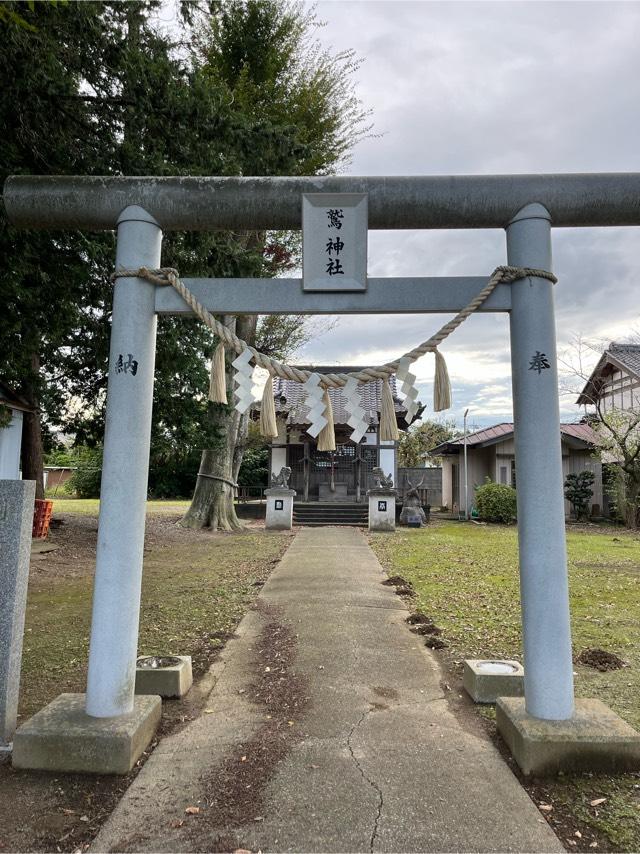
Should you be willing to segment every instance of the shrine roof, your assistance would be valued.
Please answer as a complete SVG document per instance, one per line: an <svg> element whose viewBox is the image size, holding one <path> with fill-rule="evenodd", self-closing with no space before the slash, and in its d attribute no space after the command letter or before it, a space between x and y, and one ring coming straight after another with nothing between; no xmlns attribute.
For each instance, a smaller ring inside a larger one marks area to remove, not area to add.
<svg viewBox="0 0 640 854"><path fill-rule="evenodd" d="M277 377L274 380L274 393L276 413L285 414L287 423L301 425L309 424L308 408L305 404L305 392L301 383ZM364 410L371 425L378 425L379 419L382 379L358 384L358 388ZM329 393L333 410L334 424L346 425L349 417L346 407L346 399L339 388L330 388ZM406 419L406 409L397 393L396 375L391 375L389 381L394 401L394 406L399 426L404 429L408 426ZM365 368L358 366L337 366L296 366L302 369L320 373L348 373L357 372ZM422 405L416 417L423 411Z"/></svg>

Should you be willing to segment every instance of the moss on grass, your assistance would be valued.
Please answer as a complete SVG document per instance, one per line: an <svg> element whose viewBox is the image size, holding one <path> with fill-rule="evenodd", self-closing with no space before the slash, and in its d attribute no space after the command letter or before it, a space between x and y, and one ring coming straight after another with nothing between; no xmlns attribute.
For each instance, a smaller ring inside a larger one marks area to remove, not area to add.
<svg viewBox="0 0 640 854"><path fill-rule="evenodd" d="M509 526L479 526L457 523L436 524L425 529L397 531L394 535L373 535L371 544L390 574L400 574L414 585L416 593L415 608L432 618L443 631L454 659L475 658L522 658L516 527ZM640 538L616 529L606 528L590 530L569 529L567 537L574 654L588 647L600 647L621 657L629 666L604 673L576 665L576 695L600 698L636 728L640 728L640 615ZM562 778L548 787L558 802L566 802L577 817L606 834L616 850L640 851L640 780L636 775L586 777ZM589 806L591 800L606 796L607 801L597 810Z"/></svg>

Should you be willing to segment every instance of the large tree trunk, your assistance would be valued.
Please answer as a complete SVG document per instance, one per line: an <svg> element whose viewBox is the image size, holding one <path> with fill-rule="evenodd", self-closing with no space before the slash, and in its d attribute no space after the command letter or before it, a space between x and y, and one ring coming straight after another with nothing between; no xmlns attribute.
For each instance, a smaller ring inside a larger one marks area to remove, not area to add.
<svg viewBox="0 0 640 854"><path fill-rule="evenodd" d="M201 457L200 470L191 504L181 522L183 526L197 529L208 528L228 531L244 528L237 516L234 503L234 489L231 483L236 483L243 455L248 427L248 417L240 415L231 404L232 368L228 368L227 385L230 404L229 408L217 406L216 423L222 436L221 445L214 450L204 450ZM237 318L225 317L225 323L230 326L235 320L236 334L249 343L253 343L257 321L256 316Z"/></svg>
<svg viewBox="0 0 640 854"><path fill-rule="evenodd" d="M44 499L44 471L42 437L40 418L39 400L37 390L37 379L40 367L39 355L35 352L31 357L31 368L33 377L24 382L20 389L21 394L34 409L34 412L24 412L21 451L21 459L22 479L27 480L34 480L36 484L36 499Z"/></svg>

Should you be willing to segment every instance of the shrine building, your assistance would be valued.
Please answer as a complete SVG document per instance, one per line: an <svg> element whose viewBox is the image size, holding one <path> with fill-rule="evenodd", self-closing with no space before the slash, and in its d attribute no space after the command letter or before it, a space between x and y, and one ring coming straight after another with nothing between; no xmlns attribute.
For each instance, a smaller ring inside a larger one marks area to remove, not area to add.
<svg viewBox="0 0 640 854"><path fill-rule="evenodd" d="M372 470L379 467L397 481L397 442L379 440L379 429L382 380L360 383L359 392L369 426L361 441L356 444L349 439L352 429L347 422L349 417L344 396L339 388L329 389L333 413L336 443L336 451L317 451L317 440L306 431L310 423L302 384L286 379L274 378L274 393L278 432L278 437L272 440L270 452L270 470L276 476L284 465L291 468L291 487L297 491L299 501L365 502L367 490L373 486ZM425 406L420 404L415 416L408 422L406 409L397 393L396 375L389 377L398 428L405 431L413 421L420 418ZM316 373L348 373L360 371L360 367L304 366Z"/></svg>

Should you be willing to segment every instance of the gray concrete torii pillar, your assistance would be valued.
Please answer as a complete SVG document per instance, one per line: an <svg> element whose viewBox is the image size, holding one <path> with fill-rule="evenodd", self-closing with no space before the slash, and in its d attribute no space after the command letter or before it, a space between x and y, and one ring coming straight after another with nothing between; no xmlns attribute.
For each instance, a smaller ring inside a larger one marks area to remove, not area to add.
<svg viewBox="0 0 640 854"><path fill-rule="evenodd" d="M3 200L12 224L22 227L118 229L117 268L159 267L162 230L203 230L217 228L282 229L300 227L302 192L368 192L371 228L506 228L509 264L551 270L551 219L558 226L640 225L640 175L604 175L329 178L163 178L19 176L7 179ZM63 695L20 727L15 736L13 762L19 767L127 773L150 740L160 715L160 699L134 695L152 403L156 313L185 314L189 306L174 292L135 278L119 278L115 284L100 517L87 695ZM640 736L598 701L574 700L572 671L553 295L553 286L547 279L531 278L500 286L479 310L510 312L517 479L520 568L525 665L525 698L498 699L497 725L524 773L548 773L563 769L630 769L640 767ZM370 279L365 293L304 294L299 280L190 279L186 282L212 314L457 312L482 288L486 278Z"/></svg>
<svg viewBox="0 0 640 854"><path fill-rule="evenodd" d="M142 278L116 278L114 289L100 511L86 703L87 714L100 718L127 714L133 711L149 460L156 336L155 287ZM129 206L118 217L116 269L156 268L160 266L162 233L155 219L138 206Z"/></svg>
<svg viewBox="0 0 640 854"><path fill-rule="evenodd" d="M518 522L518 535L525 679L526 712L538 718L553 720L568 720L574 713L573 678L566 547L553 285L548 279L530 278L513 283L510 322ZM507 228L508 264L552 271L550 214L542 205L532 204L525 207L512 219Z"/></svg>

